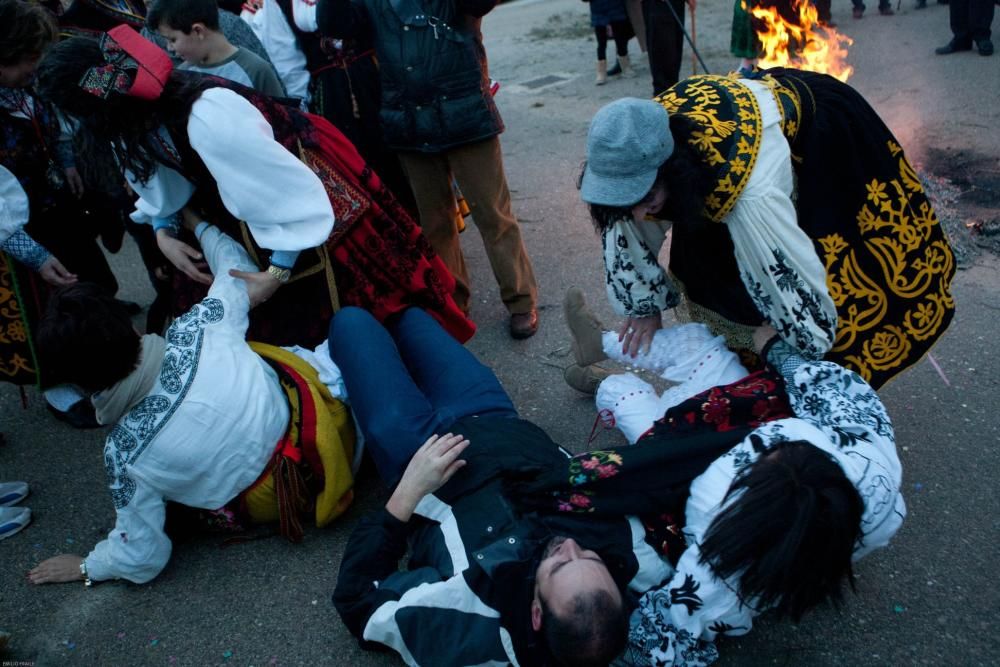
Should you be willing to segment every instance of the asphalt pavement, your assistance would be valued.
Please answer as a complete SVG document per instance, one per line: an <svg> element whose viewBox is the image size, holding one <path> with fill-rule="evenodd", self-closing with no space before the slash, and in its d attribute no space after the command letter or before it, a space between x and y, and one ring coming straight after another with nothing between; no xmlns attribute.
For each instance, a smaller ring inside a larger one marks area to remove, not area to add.
<svg viewBox="0 0 1000 667"><path fill-rule="evenodd" d="M72 430L50 417L36 391L29 389L25 408L15 387L0 385L0 429L7 437L0 451L0 478L29 480L34 524L0 545L0 628L14 634L1 665L397 665L395 656L362 651L343 627L329 601L346 541L359 516L386 501L386 491L368 466L357 479L357 501L344 517L325 530L309 529L301 546L273 538L226 547L215 537L177 543L167 569L151 584L104 583L89 589L80 584L31 587L24 573L40 560L64 552L86 554L114 523L114 510L104 484L101 432ZM749 636L721 641L722 665L992 665L1000 663L1000 595L996 578L1000 513L996 482L1000 468L1000 425L994 400L1000 390L1000 364L994 345L1000 299L1000 261L987 250L971 251L954 281L958 308L954 323L932 353L940 372L925 359L881 392L897 430L909 517L893 543L857 564L855 585L841 609L819 608L797 625L763 617ZM515 342L506 335L506 316L473 224L462 238L473 275L473 316L480 330L468 346L498 373L520 411L573 451L584 450L595 418L592 402L564 385L561 368L569 363L567 333L559 308L567 287L580 286L605 322L615 322L604 295L600 245L576 191L589 119L599 106L619 97L652 95L648 71L631 42L640 76L593 86L594 48L585 4L575 0L523 0L498 7L483 22L491 73L503 85L497 99L508 128L502 139L514 203L540 283L541 331L531 340ZM947 6L934 4L917 12L909 0L895 17L880 17L872 6L863 20L853 21L846 1L834 7L834 19L855 41L849 58L857 71L851 81L879 111L927 178L953 178L954 188L942 181L954 230L974 249L977 240L966 230L996 225L1000 183L1000 56L984 58L972 53L936 57L932 50L950 39ZM728 54L732 2L702 0L697 19L699 49L712 71L723 72L736 63ZM126 297L147 305L152 299L135 249L129 244L114 260ZM615 433L601 432L595 445L622 442Z"/></svg>

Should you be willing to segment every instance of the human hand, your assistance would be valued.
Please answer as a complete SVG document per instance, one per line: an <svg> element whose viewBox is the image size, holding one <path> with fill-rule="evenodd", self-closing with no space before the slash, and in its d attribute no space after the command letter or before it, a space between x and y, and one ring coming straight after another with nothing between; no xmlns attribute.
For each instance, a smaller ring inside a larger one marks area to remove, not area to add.
<svg viewBox="0 0 1000 667"><path fill-rule="evenodd" d="M252 308L268 300L277 290L282 284L278 279L266 271L258 272L246 272L232 269L228 272L233 277L241 279L246 283L251 308Z"/></svg>
<svg viewBox="0 0 1000 667"><path fill-rule="evenodd" d="M83 181L76 167L69 167L64 169L66 180L72 194L78 199L82 197L85 190Z"/></svg>
<svg viewBox="0 0 1000 667"><path fill-rule="evenodd" d="M161 229L156 232L157 245L164 256L180 271L196 282L206 285L211 285L214 277L205 270L209 267L203 260L203 255L186 243L174 238L165 230Z"/></svg>
<svg viewBox="0 0 1000 667"><path fill-rule="evenodd" d="M84 559L80 556L69 554L63 554L44 561L28 572L28 579L32 584L61 583L85 580L81 572L80 566Z"/></svg>
<svg viewBox="0 0 1000 667"><path fill-rule="evenodd" d="M764 346L779 333L769 324L765 323L753 329L752 337L754 348L758 355L762 353Z"/></svg>
<svg viewBox="0 0 1000 667"><path fill-rule="evenodd" d="M43 263L38 272L42 278L49 284L58 287L74 284L77 280L77 276L69 272L59 260L54 255L50 255L48 259Z"/></svg>
<svg viewBox="0 0 1000 667"><path fill-rule="evenodd" d="M443 436L432 435L412 457L386 508L394 516L402 521L408 521L414 509L423 497L437 490L447 482L458 470L466 465L466 461L458 458L469 445L469 441L462 436L449 433Z"/></svg>
<svg viewBox="0 0 1000 667"><path fill-rule="evenodd" d="M635 358L640 351L648 352L656 331L662 328L661 315L642 317L630 317L620 327L618 340L623 343L622 353Z"/></svg>

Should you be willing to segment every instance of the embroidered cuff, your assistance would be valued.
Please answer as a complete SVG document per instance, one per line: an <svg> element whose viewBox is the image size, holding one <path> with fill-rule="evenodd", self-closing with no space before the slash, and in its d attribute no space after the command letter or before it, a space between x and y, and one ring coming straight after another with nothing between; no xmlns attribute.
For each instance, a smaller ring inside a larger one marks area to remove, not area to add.
<svg viewBox="0 0 1000 667"><path fill-rule="evenodd" d="M51 256L50 252L21 229L11 235L1 247L6 252L20 262L33 270L38 271L41 267Z"/></svg>
<svg viewBox="0 0 1000 667"><path fill-rule="evenodd" d="M269 260L272 265L285 269L292 269L294 266L301 251L273 251Z"/></svg>
<svg viewBox="0 0 1000 667"><path fill-rule="evenodd" d="M797 349L776 335L765 346L761 355L771 367L778 371L787 381L791 381L796 370L807 361Z"/></svg>

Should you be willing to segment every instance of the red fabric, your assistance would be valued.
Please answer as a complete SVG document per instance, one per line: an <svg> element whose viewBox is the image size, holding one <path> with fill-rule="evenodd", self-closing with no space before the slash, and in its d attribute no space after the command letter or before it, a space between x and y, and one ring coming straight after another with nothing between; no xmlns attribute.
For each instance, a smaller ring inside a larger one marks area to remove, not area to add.
<svg viewBox="0 0 1000 667"><path fill-rule="evenodd" d="M338 220L326 245L336 266L343 267L351 276L347 281L337 280L342 305L355 305L367 309L380 321L413 305L423 306L457 341L464 343L475 333L475 325L457 306L451 296L455 288L455 280L408 213L389 192L377 174L369 168L355 148L338 129L322 117L306 114L314 129L312 138L320 149L313 156L367 195L368 202L344 214L335 190L327 186ZM325 185L329 185L328 175L319 173Z"/></svg>
<svg viewBox="0 0 1000 667"><path fill-rule="evenodd" d="M159 97L173 69L173 64L166 52L150 41L144 38L129 25L123 24L108 31L108 36L116 42L138 65L134 81L128 92L129 96L147 100L153 100Z"/></svg>

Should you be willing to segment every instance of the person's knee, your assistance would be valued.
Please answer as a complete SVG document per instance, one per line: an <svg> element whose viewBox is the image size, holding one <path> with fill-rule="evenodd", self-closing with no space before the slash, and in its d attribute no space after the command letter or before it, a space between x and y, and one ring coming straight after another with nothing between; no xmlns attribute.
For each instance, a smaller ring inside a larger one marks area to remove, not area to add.
<svg viewBox="0 0 1000 667"><path fill-rule="evenodd" d="M377 320L367 311L357 306L347 306L338 311L331 320L329 331L329 341L333 342L354 337L358 335L359 330L372 325L378 325ZM331 344L330 348L332 352L336 345Z"/></svg>

